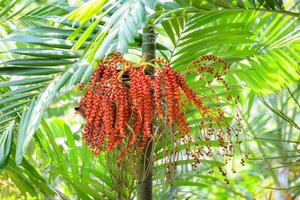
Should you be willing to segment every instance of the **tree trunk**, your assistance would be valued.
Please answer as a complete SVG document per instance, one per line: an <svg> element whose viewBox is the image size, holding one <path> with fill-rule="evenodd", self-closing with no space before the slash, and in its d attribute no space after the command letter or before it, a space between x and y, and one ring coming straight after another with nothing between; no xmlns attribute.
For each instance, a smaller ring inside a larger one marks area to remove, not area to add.
<svg viewBox="0 0 300 200"><path fill-rule="evenodd" d="M152 200L152 187L153 165L153 157L152 153L153 143L151 139L145 146L145 147L139 159L138 168L138 173L137 171L138 176L137 180L138 182L137 184L138 200ZM154 28L154 26L149 26L144 28L143 32L142 51L143 55L145 55L145 61L147 62L155 58L156 41L156 36ZM151 70L146 68L146 72L151 72Z"/></svg>

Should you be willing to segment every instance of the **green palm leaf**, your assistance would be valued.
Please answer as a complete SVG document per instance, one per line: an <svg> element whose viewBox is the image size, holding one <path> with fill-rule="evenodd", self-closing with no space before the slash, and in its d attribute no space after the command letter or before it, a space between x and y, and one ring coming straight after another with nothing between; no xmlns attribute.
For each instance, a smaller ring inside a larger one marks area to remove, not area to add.
<svg viewBox="0 0 300 200"><path fill-rule="evenodd" d="M291 16L286 16L281 13L265 13L265 11L254 11L247 9L224 8L218 11L213 10L206 11L196 7L189 11L180 11L181 15L170 19L166 16L165 21L160 17L158 21L162 20L161 24L173 44L173 49L169 54L169 58L177 70L186 70L186 66L193 60L202 55L213 54L225 59L234 66L234 73L246 83L251 89L260 94L266 94L278 91L285 85L295 84L300 77L297 61L298 57L295 52L299 43L299 33L298 29L299 21L297 17ZM186 9L191 9L189 4ZM287 65L290 69L284 69ZM277 80L275 84L273 80ZM276 63L273 59L276 58ZM269 82L264 81L269 80Z"/></svg>
<svg viewBox="0 0 300 200"><path fill-rule="evenodd" d="M93 42L86 51L86 54L89 61L98 60L102 58L113 51L126 52L129 44L134 42L134 39L137 34L139 29L143 28L147 20L148 9L153 9L155 5L155 1L130 0L128 1L118 1L113 4L107 3L104 8L106 10L98 16L92 23L89 28L85 30L80 38L76 44L75 43L74 49L79 49L82 45L96 28L101 23L104 16L109 16L109 19L105 22L103 26L97 33L93 38ZM83 14L81 10L90 10L95 6L92 2L88 2L77 10L76 10L68 16L68 20L75 20L80 22L80 27L72 34L72 38L76 37L86 23L88 21L96 15L94 13L92 16L90 12ZM101 9L106 1L99 1L96 5L98 5L100 9L98 9L96 14L101 11ZM117 10L115 9L119 3L120 5ZM108 15L112 12L111 16Z"/></svg>
<svg viewBox="0 0 300 200"><path fill-rule="evenodd" d="M12 142L13 137L13 133L14 121L12 121L5 129L1 135L0 140L0 167L2 168L4 166L5 162L9 156L11 147L13 140Z"/></svg>

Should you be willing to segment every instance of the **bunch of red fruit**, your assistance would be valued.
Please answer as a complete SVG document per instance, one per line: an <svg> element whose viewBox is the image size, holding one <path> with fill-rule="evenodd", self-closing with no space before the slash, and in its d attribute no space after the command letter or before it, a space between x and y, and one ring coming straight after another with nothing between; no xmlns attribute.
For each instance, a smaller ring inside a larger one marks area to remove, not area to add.
<svg viewBox="0 0 300 200"><path fill-rule="evenodd" d="M176 129L180 136L186 142L195 142L185 116L187 102L198 110L202 117L201 122L201 126L209 127L207 134L201 139L209 141L214 131L212 126L212 122L217 125L216 137L222 147L228 151L231 147L222 133L224 129L220 124L224 117L224 113L218 105L217 108L210 108L187 84L183 76L175 71L168 62L163 59L157 58L151 63L142 63L135 65L126 60L119 54L114 54L111 58L104 59L95 71L91 79L85 94L80 103L80 107L85 107L86 124L84 130L84 139L89 148L96 154L104 149L108 152L118 147L121 143L126 145L126 148L121 155L121 159L134 147L144 148L146 143L154 137L153 131L156 121L160 121L172 130ZM205 72L213 75L213 78L224 83L226 90L228 90L228 86L221 76L227 72L228 68L224 61L219 59L214 56L205 56L193 62L190 67L197 72ZM199 64L206 61L211 61L220 63L223 67L217 70L210 66ZM192 155L196 162L199 160L199 156L204 154L202 150L198 150ZM227 99L231 98L228 91Z"/></svg>

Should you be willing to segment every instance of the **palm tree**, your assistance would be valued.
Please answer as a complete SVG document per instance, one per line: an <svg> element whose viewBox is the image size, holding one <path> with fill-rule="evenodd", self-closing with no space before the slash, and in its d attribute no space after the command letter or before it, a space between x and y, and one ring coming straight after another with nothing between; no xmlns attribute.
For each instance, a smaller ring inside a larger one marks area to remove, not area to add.
<svg viewBox="0 0 300 200"><path fill-rule="evenodd" d="M28 4L16 1L9 3L3 0L0 3L1 28L5 31L1 45L6 47L1 56L2 61L0 71L0 139L0 165L14 182L24 179L18 187L34 196L39 193L49 196L57 195L67 198L52 185L47 183L29 162L32 158L29 154L33 139L42 148L44 153L55 167L50 179L63 179L67 184L70 192L80 199L95 198L93 199L105 198L114 199L129 198L135 195L134 176L122 174L127 181L123 186L117 187L114 178L109 179L105 174L117 171L116 166L110 163L102 163L101 159L105 159L107 155L101 155L98 162L93 165L86 157L93 159L86 146L77 147L66 124L63 129L65 136L57 135L66 139L68 148L77 150L62 150L53 137L56 133L54 124L51 128L44 119L49 114L48 107L68 94L74 101L69 101L76 107L80 93L74 89L77 85L88 81L93 72L93 68L99 61L117 50L134 60L146 53L146 61L152 59L156 55L169 61L177 72L189 72L187 65L198 57L211 54L220 57L230 64L232 69L228 78L232 88L241 94L257 96L265 96L279 91L283 88L292 86L299 82L299 30L299 2L290 0L284 3L279 0L274 1L264 0L255 1L251 0L233 1L226 0L202 1L177 0L171 1L118 0L114 1L101 1L91 0L76 8L70 6L65 2L34 7L30 11L25 10ZM152 185L163 172L158 163L153 160L154 168L152 173L145 172L148 162L141 162L139 174L144 181L138 180L138 199L151 199L153 195L164 195L164 190ZM168 191L170 197L179 192L175 186L185 186L206 187L205 183L200 183L187 176L184 180L174 180ZM185 80L198 92L203 92L203 86L191 76ZM281 119L287 120L289 126L299 130L297 123L281 113L275 112ZM35 176L44 186L29 181ZM150 152L145 152L141 159L153 156ZM190 172L186 167L187 163L183 162L182 171ZM21 170L28 175L24 177L23 173L13 174ZM214 168L216 163L212 162L207 164ZM250 133L255 134L254 128L249 128ZM196 174L203 175L202 169ZM73 165L82 167L80 171ZM131 171L129 166L124 172ZM80 178L82 184L76 182ZM16 5L22 5L20 10ZM207 96L214 95L207 92ZM86 170L91 166L91 171ZM283 141L284 137L278 139Z"/></svg>

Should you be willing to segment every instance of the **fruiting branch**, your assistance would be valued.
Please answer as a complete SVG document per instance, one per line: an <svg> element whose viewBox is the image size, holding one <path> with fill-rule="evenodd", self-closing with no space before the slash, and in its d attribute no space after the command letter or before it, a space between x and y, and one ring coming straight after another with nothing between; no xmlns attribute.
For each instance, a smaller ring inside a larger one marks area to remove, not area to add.
<svg viewBox="0 0 300 200"><path fill-rule="evenodd" d="M211 145L211 140L217 140L222 151L221 155L226 162L233 156L234 147L233 143L240 143L238 136L241 131L240 121L237 114L237 125L235 131L231 126L226 117L225 112L221 107L220 97L213 101L215 106L211 107L204 98L196 94L187 84L183 75L177 72L172 68L170 63L165 60L160 58L152 59L154 63L145 62L135 65L122 57L120 54L113 54L113 56L102 61L94 73L85 94L80 103L78 112L87 118L84 130L84 140L88 146L95 155L99 154L102 150L109 152L118 148L121 144L127 147L119 154L119 161L122 161L128 153L140 152L151 139L157 136L153 134L153 128L157 121L166 122L165 125L180 141L177 143L186 145L186 154L194 160L193 168L196 169L200 163L202 157L212 157L213 153ZM206 84L210 84L215 81L220 82L223 86L227 94L226 101L237 101L238 95L235 99L231 96L228 84L224 78L228 70L228 65L222 60L214 56L204 56L194 61L190 66L193 71L200 74L200 79L205 80L202 74L208 74L212 77ZM192 133L187 114L189 109L196 109L200 115L198 120L199 133ZM153 73L149 74L143 70L148 66L152 67ZM206 146L201 146L197 145L197 141L204 141ZM169 173L168 179L171 180L175 172ZM127 124L134 128L131 132L127 127ZM119 65L123 65L123 70L118 71ZM128 79L124 80L123 76L125 72ZM220 173L226 174L220 166ZM190 146L195 143L195 147ZM236 134L232 134L233 130Z"/></svg>

